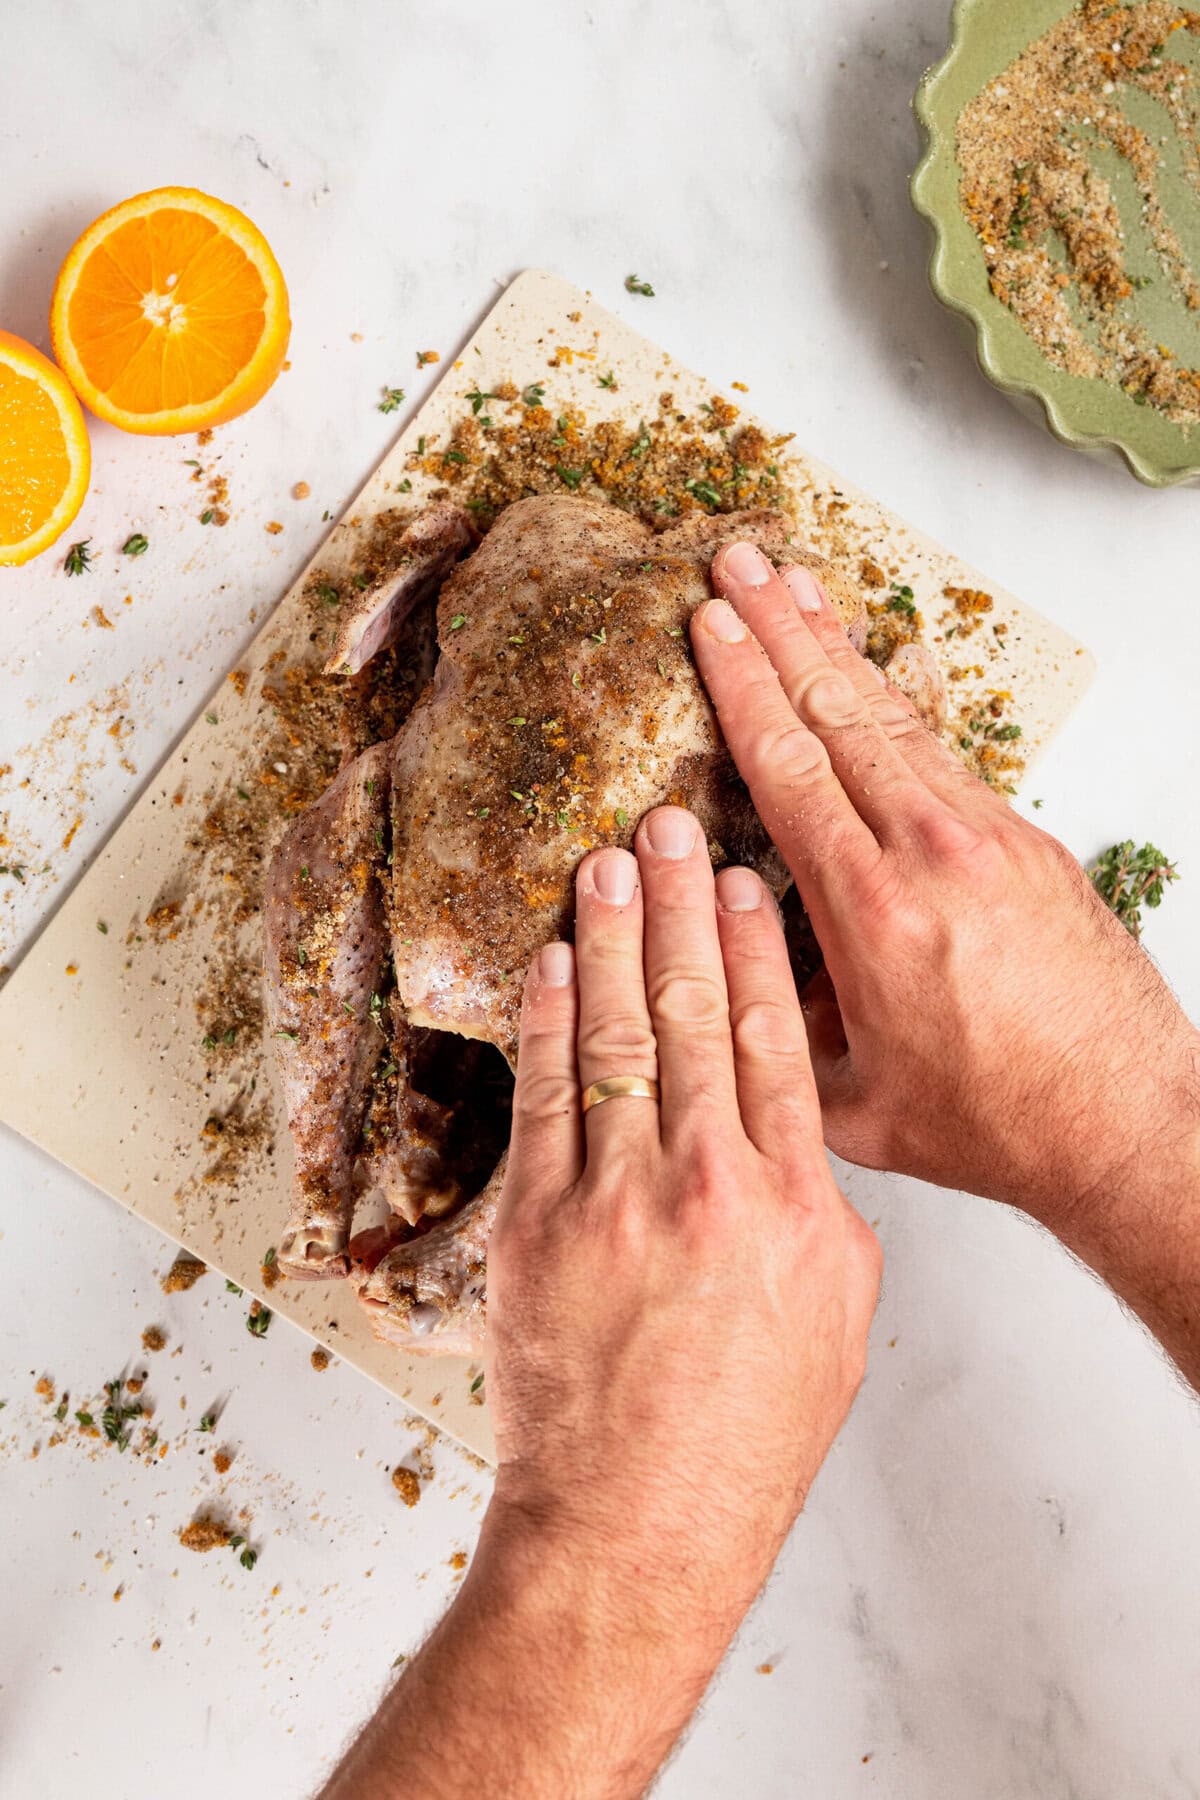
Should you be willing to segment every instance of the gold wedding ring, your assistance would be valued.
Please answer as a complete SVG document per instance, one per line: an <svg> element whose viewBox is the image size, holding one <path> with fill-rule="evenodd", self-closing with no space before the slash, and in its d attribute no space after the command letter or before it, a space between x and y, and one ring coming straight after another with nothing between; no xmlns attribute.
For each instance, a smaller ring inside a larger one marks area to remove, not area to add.
<svg viewBox="0 0 1200 1800"><path fill-rule="evenodd" d="M657 1103L661 1096L658 1081L636 1076L616 1076L599 1081L588 1086L582 1093L582 1110L585 1114L594 1107L616 1097L641 1097Z"/></svg>

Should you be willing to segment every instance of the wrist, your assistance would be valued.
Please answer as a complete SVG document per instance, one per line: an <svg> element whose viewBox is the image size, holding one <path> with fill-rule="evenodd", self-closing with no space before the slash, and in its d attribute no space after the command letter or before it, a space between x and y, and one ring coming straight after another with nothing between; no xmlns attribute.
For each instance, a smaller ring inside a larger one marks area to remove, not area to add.
<svg viewBox="0 0 1200 1800"><path fill-rule="evenodd" d="M1092 1262L1091 1248L1114 1234L1125 1234L1132 1222L1150 1219L1165 1206L1173 1210L1178 1191L1194 1187L1200 1174L1200 1035L1185 1020L1175 1042L1158 1046L1152 1060L1109 1077L1087 1106L1080 1105L1059 1135L1058 1145L1046 1146L1038 1173L1006 1198Z"/></svg>
<svg viewBox="0 0 1200 1800"><path fill-rule="evenodd" d="M492 1769L505 1769L505 1784L535 1797L574 1791L625 1797L642 1793L697 1707L735 1628L682 1616L684 1606L664 1588L657 1571L649 1568L640 1584L631 1576L627 1557L612 1553L602 1532L575 1533L512 1502L502 1493L492 1502L469 1574L433 1645L444 1668L469 1683L474 1726L493 1744Z"/></svg>
<svg viewBox="0 0 1200 1800"><path fill-rule="evenodd" d="M674 1663L685 1676L695 1668L702 1683L708 1680L761 1583L718 1585L706 1581L702 1595L695 1590L695 1555L681 1513L676 1531L648 1533L641 1528L638 1507L616 1480L603 1505L573 1504L570 1497L557 1497L543 1504L510 1493L502 1472L486 1518L471 1576L495 1606L511 1605L516 1597L524 1610L537 1611L548 1628L559 1618L569 1618L582 1635L613 1645L624 1639L636 1641L639 1657Z"/></svg>

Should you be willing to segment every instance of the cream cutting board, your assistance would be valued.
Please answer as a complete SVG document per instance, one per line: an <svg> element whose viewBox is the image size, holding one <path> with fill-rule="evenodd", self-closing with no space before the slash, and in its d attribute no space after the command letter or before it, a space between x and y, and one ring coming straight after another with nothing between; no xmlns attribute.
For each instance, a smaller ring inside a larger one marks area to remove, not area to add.
<svg viewBox="0 0 1200 1800"><path fill-rule="evenodd" d="M276 1121L276 1153L262 1180L230 1187L202 1180L212 1157L201 1128L232 1097L238 1078L207 1079L193 1002L209 941L201 918L175 938L127 941L189 865L185 842L199 830L214 795L237 779L256 737L263 672L272 656L298 657L309 626L304 586L315 570L346 569L376 514L396 503L393 490L408 475L415 500L434 483L405 465L420 436L443 443L469 389L545 383L547 409L577 407L591 417L653 418L669 389L680 411L693 412L715 390L566 282L536 270L513 281L237 664L249 676L242 697L224 683L24 958L0 995L0 1118L380 1383L478 1455L493 1458L488 1412L469 1391L477 1368L455 1359L409 1359L375 1340L345 1284L282 1283L263 1295L260 1258L279 1235L288 1211L291 1154L273 1074L266 1074ZM846 559L853 574L864 555L912 586L928 617L944 606L943 586L985 589L995 602L988 621L1008 626L1001 655L987 669L987 686L1011 689L1031 759L1069 715L1094 673L1093 659L1074 640L806 456L789 450L784 460L801 528L821 550ZM619 377L616 393L599 388L598 375L612 367ZM273 1059L255 1050L249 1064L263 1078Z"/></svg>

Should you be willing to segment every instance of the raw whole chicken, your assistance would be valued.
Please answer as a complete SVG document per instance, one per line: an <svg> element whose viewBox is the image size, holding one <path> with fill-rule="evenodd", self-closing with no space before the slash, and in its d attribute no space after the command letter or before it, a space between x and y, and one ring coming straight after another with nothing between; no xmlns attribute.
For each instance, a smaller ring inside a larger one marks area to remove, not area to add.
<svg viewBox="0 0 1200 1800"><path fill-rule="evenodd" d="M426 509L402 537L394 566L341 618L329 670L355 672L396 639L409 613L439 590L434 675L397 735L347 762L321 800L291 827L274 860L267 888L266 1011L279 1058L295 1156L294 1206L277 1258L289 1277L350 1276L379 1336L409 1349L473 1355L483 1339L487 1243L501 1190L523 974L540 946L571 929L573 870L584 852L607 843L629 844L641 814L664 801L691 807L704 825L714 860L749 864L782 896L789 880L732 765L688 652L688 619L710 592L709 565L722 544L749 538L776 562L798 562L817 570L853 642L866 643L866 604L847 578L799 546L793 522L777 512L701 515L659 534L615 506L565 496L524 499L505 510L477 549L471 516L445 504ZM888 671L935 726L942 701L939 673L928 653L906 646ZM386 1222L352 1234L357 1210L385 1210Z"/></svg>

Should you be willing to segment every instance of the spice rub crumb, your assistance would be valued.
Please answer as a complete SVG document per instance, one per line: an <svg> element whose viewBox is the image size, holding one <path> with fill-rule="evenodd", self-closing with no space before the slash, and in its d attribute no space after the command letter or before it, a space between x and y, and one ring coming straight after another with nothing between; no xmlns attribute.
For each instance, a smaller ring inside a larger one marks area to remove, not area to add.
<svg viewBox="0 0 1200 1800"><path fill-rule="evenodd" d="M160 1283L163 1293L168 1294L190 1290L202 1276L208 1272L207 1264L185 1251L181 1251Z"/></svg>
<svg viewBox="0 0 1200 1800"><path fill-rule="evenodd" d="M397 1466L392 1472L391 1480L393 1486L405 1505L411 1509L419 1502L421 1488L420 1479L416 1472L405 1467Z"/></svg>

